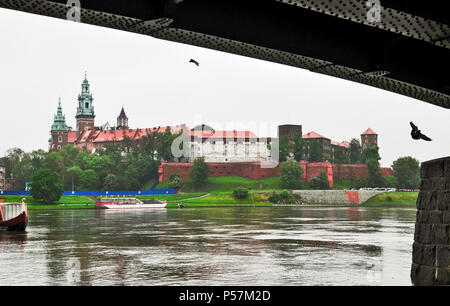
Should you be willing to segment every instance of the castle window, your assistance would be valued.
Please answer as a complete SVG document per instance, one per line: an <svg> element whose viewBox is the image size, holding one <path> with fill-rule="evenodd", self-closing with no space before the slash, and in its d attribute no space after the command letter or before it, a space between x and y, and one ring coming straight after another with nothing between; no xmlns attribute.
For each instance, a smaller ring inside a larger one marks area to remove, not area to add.
<svg viewBox="0 0 450 306"><path fill-rule="evenodd" d="M89 108L89 103L87 101L85 104L85 108Z"/></svg>
<svg viewBox="0 0 450 306"><path fill-rule="evenodd" d="M61 143L63 141L62 136L58 136L58 142Z"/></svg>
<svg viewBox="0 0 450 306"><path fill-rule="evenodd" d="M59 144L57 148L59 151L61 148L61 146Z"/></svg>

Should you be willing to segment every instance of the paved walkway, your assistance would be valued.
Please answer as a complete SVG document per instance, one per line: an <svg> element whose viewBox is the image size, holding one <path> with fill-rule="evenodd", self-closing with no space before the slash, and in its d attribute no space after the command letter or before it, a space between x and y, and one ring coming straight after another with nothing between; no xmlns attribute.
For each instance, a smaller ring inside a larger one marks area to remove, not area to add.
<svg viewBox="0 0 450 306"><path fill-rule="evenodd" d="M202 196L190 198L179 200L168 201L168 203L179 202L181 202L189 200L199 199L212 195L209 193L207 194Z"/></svg>

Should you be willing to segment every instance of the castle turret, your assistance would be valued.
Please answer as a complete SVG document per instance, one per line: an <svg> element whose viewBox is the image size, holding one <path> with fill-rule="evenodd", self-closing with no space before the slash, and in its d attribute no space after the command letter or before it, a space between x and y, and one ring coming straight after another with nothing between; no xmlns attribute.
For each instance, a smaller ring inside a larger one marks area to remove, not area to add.
<svg viewBox="0 0 450 306"><path fill-rule="evenodd" d="M362 135L361 133L361 144L363 149L369 146L378 146L377 139L378 141L378 136L372 129L368 128Z"/></svg>
<svg viewBox="0 0 450 306"><path fill-rule="evenodd" d="M54 117L54 120L51 129L50 150L59 150L64 146L68 144L68 133L69 129L65 121L65 117L62 112L61 99L57 109L57 113Z"/></svg>
<svg viewBox="0 0 450 306"><path fill-rule="evenodd" d="M117 120L117 129L128 129L128 118L125 113L123 106L121 112Z"/></svg>
<svg viewBox="0 0 450 306"><path fill-rule="evenodd" d="M82 85L82 89L81 93L78 98L78 105L76 117L77 121L76 128L78 137L81 134L86 130L94 130L95 124L95 114L94 110L93 101L94 100L90 91L90 85L88 81L86 75Z"/></svg>

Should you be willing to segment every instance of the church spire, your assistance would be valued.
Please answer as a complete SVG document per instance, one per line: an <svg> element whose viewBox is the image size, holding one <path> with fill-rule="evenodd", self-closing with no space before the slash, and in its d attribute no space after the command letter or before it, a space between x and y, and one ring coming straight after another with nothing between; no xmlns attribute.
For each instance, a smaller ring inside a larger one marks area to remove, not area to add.
<svg viewBox="0 0 450 306"><path fill-rule="evenodd" d="M92 94L90 90L90 86L89 82L87 78L87 74L85 74L85 78L81 86L81 93L78 98L79 105L77 109L77 117L80 116L88 116L95 117L95 115L93 103L94 98L93 100Z"/></svg>
<svg viewBox="0 0 450 306"><path fill-rule="evenodd" d="M122 109L118 118L117 119L117 129L128 129L128 118L125 113L124 108L123 106Z"/></svg>
<svg viewBox="0 0 450 306"><path fill-rule="evenodd" d="M77 138L84 132L88 130L95 131L95 114L94 110L92 93L90 90L90 86L89 82L87 78L87 72L81 86L81 92L78 97L78 106L76 115L77 123L77 129L76 127L77 134Z"/></svg>
<svg viewBox="0 0 450 306"><path fill-rule="evenodd" d="M57 113L54 117L54 121L52 125L52 131L61 131L65 132L68 131L68 127L65 121L65 116L63 115L61 103L61 98L59 98L58 108L57 109Z"/></svg>

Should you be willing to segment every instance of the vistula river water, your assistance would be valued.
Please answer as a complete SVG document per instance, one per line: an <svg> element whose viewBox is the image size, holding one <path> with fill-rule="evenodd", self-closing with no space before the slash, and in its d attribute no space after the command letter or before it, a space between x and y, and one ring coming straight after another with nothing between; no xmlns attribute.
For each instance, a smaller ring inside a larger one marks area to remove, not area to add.
<svg viewBox="0 0 450 306"><path fill-rule="evenodd" d="M30 223L26 233L16 233L0 231L0 285L191 285L195 286L214 285L249 286L272 285L411 285L410 272L416 210L405 208L317 207L304 207L236 208L200 208L123 211L91 210L30 211Z"/></svg>

